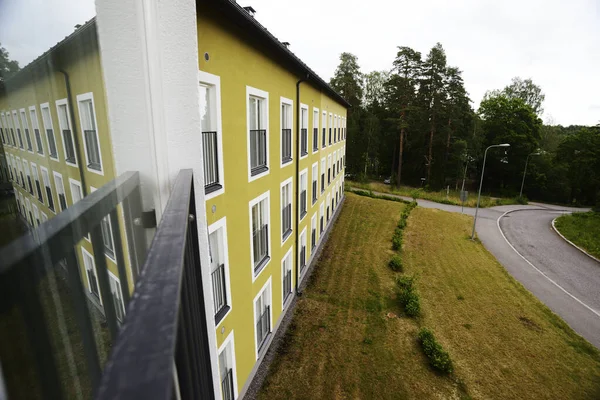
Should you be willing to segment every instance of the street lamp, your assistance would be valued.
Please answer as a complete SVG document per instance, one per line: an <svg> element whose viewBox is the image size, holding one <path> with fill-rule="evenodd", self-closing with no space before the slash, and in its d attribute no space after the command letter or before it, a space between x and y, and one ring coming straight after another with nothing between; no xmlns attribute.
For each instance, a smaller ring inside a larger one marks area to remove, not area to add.
<svg viewBox="0 0 600 400"><path fill-rule="evenodd" d="M475 239L474 238L477 218L479 205L484 174L487 152L490 148L501 147L510 147L510 144L504 143L505 144L492 145L486 148L484 155L484 160L482 169L482 173L480 181L480 185L478 195L477 203L472 232L471 240Z"/></svg>
<svg viewBox="0 0 600 400"><path fill-rule="evenodd" d="M521 186L519 198L522 198L522 194L524 185L525 178L528 164L528 160L530 156L536 156L541 155L541 152L537 151L533 153L532 153L527 156L525 167L523 175L522 184Z"/></svg>

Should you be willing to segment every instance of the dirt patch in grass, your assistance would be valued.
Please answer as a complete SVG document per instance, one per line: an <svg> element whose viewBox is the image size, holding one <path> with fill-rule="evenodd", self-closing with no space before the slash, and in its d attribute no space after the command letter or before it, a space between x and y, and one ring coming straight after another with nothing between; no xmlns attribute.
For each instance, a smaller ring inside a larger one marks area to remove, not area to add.
<svg viewBox="0 0 600 400"><path fill-rule="evenodd" d="M559 232L572 242L594 256L600 259L600 212L588 212L586 213L576 213L569 215L563 215L556 220L555 225Z"/></svg>

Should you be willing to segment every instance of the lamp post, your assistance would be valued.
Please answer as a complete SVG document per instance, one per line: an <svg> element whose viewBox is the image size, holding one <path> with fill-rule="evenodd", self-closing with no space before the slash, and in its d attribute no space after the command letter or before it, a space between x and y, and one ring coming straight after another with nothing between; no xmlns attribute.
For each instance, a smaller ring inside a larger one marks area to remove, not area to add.
<svg viewBox="0 0 600 400"><path fill-rule="evenodd" d="M479 189L477 202L476 209L473 226L471 240L473 240L474 239L476 223L477 219L478 211L479 206L483 180L486 160L487 155L487 151L491 148L500 147L510 147L510 144L504 143L505 144L492 145L486 148L484 155L484 159L483 163L482 172Z"/></svg>
<svg viewBox="0 0 600 400"><path fill-rule="evenodd" d="M519 198L522 198L522 194L524 185L525 178L528 164L528 160L530 156L537 156L541 154L540 151L529 154L527 157L524 171L523 175L522 184L521 186Z"/></svg>

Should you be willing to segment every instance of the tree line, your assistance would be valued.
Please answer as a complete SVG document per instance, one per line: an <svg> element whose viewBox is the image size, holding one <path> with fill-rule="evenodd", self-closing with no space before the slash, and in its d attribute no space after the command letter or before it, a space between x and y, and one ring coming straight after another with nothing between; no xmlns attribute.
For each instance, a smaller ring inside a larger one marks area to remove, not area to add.
<svg viewBox="0 0 600 400"><path fill-rule="evenodd" d="M357 179L380 179L390 177L393 185L423 186L435 190L449 186L453 189L460 189L464 177L469 190L477 189L485 149L492 144L509 143L512 147L489 150L483 190L490 194L513 197L519 194L526 162L528 166L524 193L531 199L561 203L594 205L600 202L600 126L576 126L544 125L540 117L543 112L544 92L530 79L514 78L505 88L488 90L476 111L465 88L461 69L447 64L446 50L438 43L425 55L407 46L399 46L390 70L362 73L356 55L342 52L339 65L330 83L353 106L348 110L347 171Z"/></svg>

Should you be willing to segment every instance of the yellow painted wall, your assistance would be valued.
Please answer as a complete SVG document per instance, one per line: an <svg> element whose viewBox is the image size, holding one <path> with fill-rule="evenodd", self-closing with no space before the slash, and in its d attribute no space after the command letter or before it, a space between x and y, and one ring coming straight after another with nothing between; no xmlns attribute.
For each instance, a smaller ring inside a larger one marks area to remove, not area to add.
<svg viewBox="0 0 600 400"><path fill-rule="evenodd" d="M218 324L216 331L217 345L221 345L233 329L235 337L235 352L238 390L242 389L256 362L253 300L271 276L273 327L282 313L282 258L294 244L296 231L281 246L281 183L293 176L293 213L297 203L296 182L297 144L296 139L296 83L299 77L284 67L266 52L246 41L227 20L212 10L203 8L198 3L198 22L199 66L200 70L220 77L225 193L206 201L207 224L211 224L226 216L227 224L232 311ZM319 142L319 151L312 155L313 107L319 108L319 119L323 110L346 117L346 108L309 83L302 83L300 102L308 105L308 156L300 161L300 170L308 169L307 190L307 214L300 223L300 232L307 226L307 263L310 256L311 217L319 210L319 205L334 188L335 183L343 179L343 168L321 196L319 182L319 199L312 207L312 164L317 160L321 172L320 159L346 146L343 140L322 150ZM269 93L269 174L254 181L248 183L247 116L246 85ZM271 260L252 283L250 218L249 201L270 190L270 220L271 241L269 248ZM293 115L293 154L294 162L281 168L280 96L294 100ZM295 214L291 225L295 229ZM294 258L292 270L295 275L295 262ZM322 126L319 120L319 139ZM210 60L205 60L205 52Z"/></svg>

